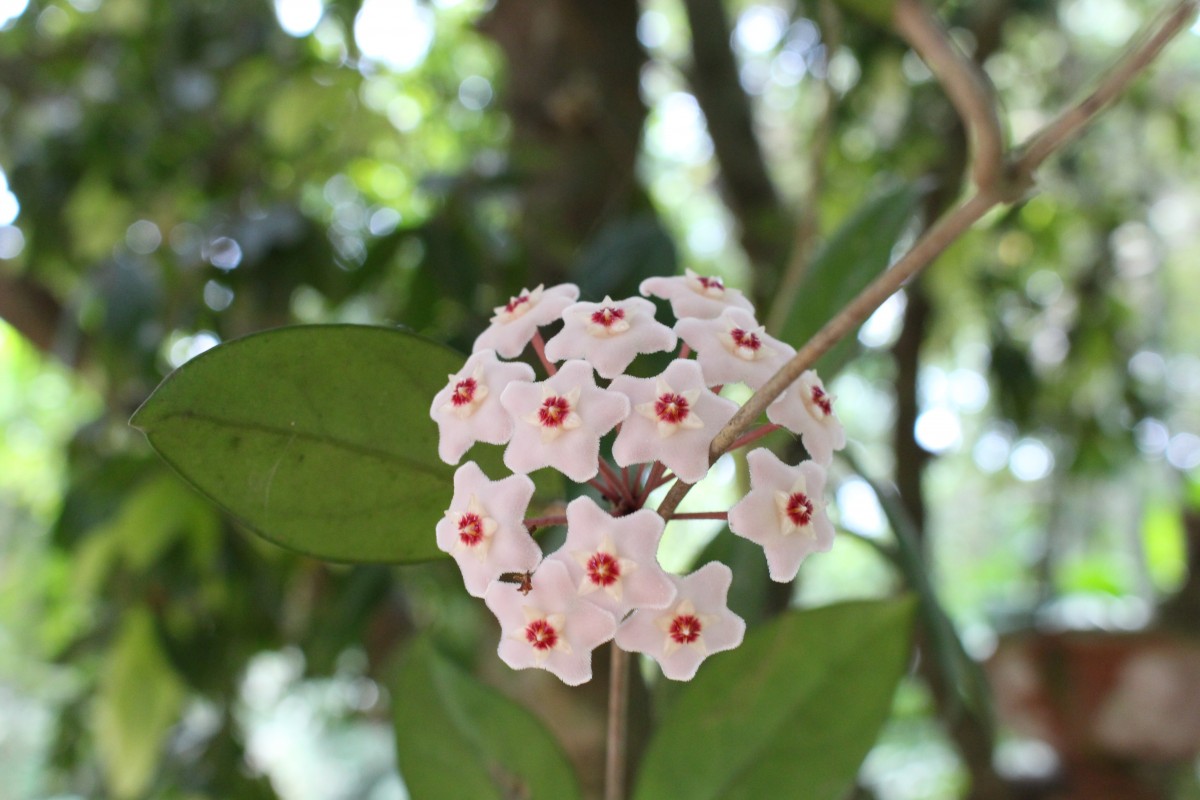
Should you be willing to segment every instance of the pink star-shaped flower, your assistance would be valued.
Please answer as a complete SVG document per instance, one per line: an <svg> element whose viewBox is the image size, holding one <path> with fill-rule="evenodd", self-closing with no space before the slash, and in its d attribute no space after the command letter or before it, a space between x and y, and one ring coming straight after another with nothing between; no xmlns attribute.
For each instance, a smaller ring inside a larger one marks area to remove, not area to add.
<svg viewBox="0 0 1200 800"><path fill-rule="evenodd" d="M568 685L579 685L591 679L591 651L613 637L617 622L612 614L580 596L565 566L561 562L546 560L532 577L532 589L525 595L515 585L494 581L484 595L485 603L500 622L502 631L497 655L513 669L542 668L553 673Z"/></svg>
<svg viewBox="0 0 1200 800"><path fill-rule="evenodd" d="M740 290L727 288L720 278L701 276L688 268L684 276L646 278L639 286L640 294L647 296L654 296L669 300L676 319L693 317L707 319L716 317L729 308L738 308L749 312L753 312L753 306Z"/></svg>
<svg viewBox="0 0 1200 800"><path fill-rule="evenodd" d="M709 391L700 365L691 360L674 360L658 378L639 379L627 376L618 376L609 387L629 397L634 410L624 423L613 445L613 458L620 467L659 460L685 482L694 483L704 477L709 468L708 451L711 441L737 411L738 405Z"/></svg>
<svg viewBox="0 0 1200 800"><path fill-rule="evenodd" d="M683 319L676 323L675 331L697 354L697 359L709 385L742 382L757 390L796 352L791 346L766 334L750 313L737 308L727 310L715 319Z"/></svg>
<svg viewBox="0 0 1200 800"><path fill-rule="evenodd" d="M820 379L814 371L808 369L767 409L768 419L801 436L804 445L814 461L824 465L831 464L833 451L844 449L846 442L845 430L833 409L834 397L826 392Z"/></svg>
<svg viewBox="0 0 1200 800"><path fill-rule="evenodd" d="M430 415L439 425L439 457L448 464L457 464L463 455L478 441L494 444L504 444L511 438L514 425L512 418L500 403L499 397L504 387L513 381L532 382L536 374L528 364L499 361L492 350L482 350L470 356L459 373L449 376L449 383L433 399Z"/></svg>
<svg viewBox="0 0 1200 800"><path fill-rule="evenodd" d="M617 392L596 387L592 367L586 361L572 360L564 363L555 375L540 383L510 383L501 394L501 403L515 420L515 429L504 454L504 463L515 472L527 473L546 466L554 467L576 482L587 482L599 472L599 438L628 416L630 408L628 398Z"/></svg>
<svg viewBox="0 0 1200 800"><path fill-rule="evenodd" d="M676 347L677 338L673 330L654 319L655 306L650 301L639 298L628 298L617 302L606 296L602 303L576 303L563 310L564 328L546 343L545 354L552 362L568 358L582 358L592 364L600 376L611 379L622 373L639 354L667 351Z"/></svg>
<svg viewBox="0 0 1200 800"><path fill-rule="evenodd" d="M665 524L663 518L651 510L642 509L618 518L612 517L588 497L579 497L566 506L567 534L564 545L546 560L559 561L565 565L581 596L613 613L618 620L635 607L664 608L674 599L675 586L659 565L656 555Z"/></svg>
<svg viewBox="0 0 1200 800"><path fill-rule="evenodd" d="M809 553L828 551L833 545L834 529L825 511L822 497L827 477L823 467L811 461L803 461L797 466L788 466L767 449L759 448L747 454L752 490L728 512L728 522L731 532L763 546L772 580L785 583L794 579L803 560Z"/></svg>
<svg viewBox="0 0 1200 800"><path fill-rule="evenodd" d="M459 565L468 592L473 596L482 597L491 581L504 572L525 572L535 569L541 560L541 550L524 525L524 517L534 491L533 481L524 475L512 475L498 481L490 481L475 462L467 462L455 472L454 483L455 489L450 508L436 526L438 548L451 555Z"/></svg>
<svg viewBox="0 0 1200 800"><path fill-rule="evenodd" d="M708 655L737 647L744 637L745 622L726 608L726 597L732 578L731 569L719 562L711 562L685 577L669 576L678 588L673 603L663 610L643 609L635 610L617 629L615 640L617 645L626 650L645 653L658 661L666 677L675 680L691 680L700 664Z"/></svg>
<svg viewBox="0 0 1200 800"><path fill-rule="evenodd" d="M524 289L505 305L496 307L489 328L482 332L473 344L473 353L485 349L491 349L504 358L516 358L535 335L539 326L546 325L558 319L564 310L578 298L579 290L576 285L565 283L545 289L540 285L531 291Z"/></svg>

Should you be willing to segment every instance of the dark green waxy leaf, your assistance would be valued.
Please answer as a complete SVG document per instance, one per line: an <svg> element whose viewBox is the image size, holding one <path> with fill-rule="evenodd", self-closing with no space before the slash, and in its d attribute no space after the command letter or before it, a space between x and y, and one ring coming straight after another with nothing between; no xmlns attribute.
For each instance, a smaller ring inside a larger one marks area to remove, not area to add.
<svg viewBox="0 0 1200 800"><path fill-rule="evenodd" d="M429 640L421 639L410 647L392 683L392 691L398 764L408 792L414 800L436 800L459 797L475 800L506 800L510 798L549 798L571 800L581 797L577 781L559 745L531 713L497 691L478 682L435 650Z"/></svg>
<svg viewBox="0 0 1200 800"><path fill-rule="evenodd" d="M890 28L893 17L896 0L838 0L839 4L848 10L884 27Z"/></svg>
<svg viewBox="0 0 1200 800"><path fill-rule="evenodd" d="M892 696L908 659L913 602L904 600L847 602L809 611L791 611L752 631L738 649L717 656L703 666L694 680L679 692L649 747L637 783L634 800L748 800L781 796L781 787L796 787L793 795L812 800L841 800L851 787L859 767L890 711Z"/></svg>
<svg viewBox="0 0 1200 800"><path fill-rule="evenodd" d="M799 348L804 343L888 266L892 250L911 217L921 192L914 184L898 184L872 197L843 223L813 259L779 337ZM817 370L826 381L851 357L857 345L855 336L845 337L817 362Z"/></svg>
<svg viewBox="0 0 1200 800"><path fill-rule="evenodd" d="M453 468L441 462L437 454L437 427L428 414L431 398L463 364L462 355L428 340L396 329L346 325L328 325L276 329L235 340L202 354L168 376L132 418L158 452L197 489L241 519L251 530L284 547L334 561L405 562L438 557L433 529L452 495ZM503 474L493 447L469 453L492 478Z"/></svg>

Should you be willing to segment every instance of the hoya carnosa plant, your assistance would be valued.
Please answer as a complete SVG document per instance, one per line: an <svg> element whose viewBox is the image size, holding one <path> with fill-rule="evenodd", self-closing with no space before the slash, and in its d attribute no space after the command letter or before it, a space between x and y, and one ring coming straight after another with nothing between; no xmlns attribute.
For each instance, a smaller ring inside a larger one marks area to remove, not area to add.
<svg viewBox="0 0 1200 800"><path fill-rule="evenodd" d="M752 490L731 509L663 516L645 506L653 491L674 479L693 484L708 474L711 443L739 409L720 392L734 382L758 389L796 353L791 346L765 333L746 297L720 280L688 271L685 276L650 278L641 284L641 293L668 300L677 319L673 329L654 318L654 303L639 297L578 303L579 288L569 284L525 290L497 309L465 365L434 398L429 413L439 426L441 459L456 465L477 441L504 446L504 464L514 475L488 476L470 460L456 471L454 495L437 530L437 545L459 563L467 592L483 598L502 626L498 655L515 670L539 666L573 686L591 678L591 652L606 641L657 660L667 678L690 681L706 656L740 645L746 625L725 604L733 573L714 561L683 577L665 573L656 557L660 540L672 518L727 519L733 533L762 545L772 580L792 581L807 554L831 548L834 530L824 511L825 468L846 439L829 396L813 371L805 372L767 409L769 423L739 439L744 445L781 426L798 435L813 458L790 466L762 447L748 453ZM564 515L528 516L534 485L527 473L548 467L594 489L604 505L585 495L570 502ZM623 374L640 355L676 351L676 356L660 374L646 378ZM566 540L556 552L544 556L532 532L550 525L566 525ZM546 374L541 381L529 365L511 361L531 345ZM539 328L561 321L559 333L545 342ZM610 453L602 452L601 439L616 429Z"/></svg>

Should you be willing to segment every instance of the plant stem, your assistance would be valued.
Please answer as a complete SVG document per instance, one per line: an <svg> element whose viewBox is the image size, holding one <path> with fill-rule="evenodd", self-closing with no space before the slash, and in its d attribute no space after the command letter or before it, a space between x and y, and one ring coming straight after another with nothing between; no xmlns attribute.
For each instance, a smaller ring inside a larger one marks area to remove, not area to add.
<svg viewBox="0 0 1200 800"><path fill-rule="evenodd" d="M633 495L631 488L622 482L620 478L610 465L606 462L604 458L600 457L598 462L600 471L619 498L626 501L630 504L636 506L636 499Z"/></svg>
<svg viewBox="0 0 1200 800"><path fill-rule="evenodd" d="M995 102L995 93L985 73L961 52L937 19L921 0L898 0L894 7L893 24L936 76L962 121L971 141L973 155L972 162L973 179L980 189L991 188L1002 180L1005 163L1005 142Z"/></svg>
<svg viewBox="0 0 1200 800"><path fill-rule="evenodd" d="M629 656L627 652L616 646L615 642L610 645L610 667L604 800L623 800L625 792L626 748L628 708L628 686Z"/></svg>
<svg viewBox="0 0 1200 800"><path fill-rule="evenodd" d="M782 426L772 423L770 424L765 424L756 429L745 434L730 444L728 450L735 450L751 443L779 429Z"/></svg>
<svg viewBox="0 0 1200 800"><path fill-rule="evenodd" d="M525 519L524 524L531 533L538 528L566 524L566 519L565 515L552 515L540 517Z"/></svg>
<svg viewBox="0 0 1200 800"><path fill-rule="evenodd" d="M670 520L726 520L728 517L728 512L686 512L684 513L674 513L670 516Z"/></svg>
<svg viewBox="0 0 1200 800"><path fill-rule="evenodd" d="M545 343L541 335L540 330L536 331L532 340L532 344L536 354L547 372L548 376L556 375L557 369L553 363L547 359L544 351Z"/></svg>

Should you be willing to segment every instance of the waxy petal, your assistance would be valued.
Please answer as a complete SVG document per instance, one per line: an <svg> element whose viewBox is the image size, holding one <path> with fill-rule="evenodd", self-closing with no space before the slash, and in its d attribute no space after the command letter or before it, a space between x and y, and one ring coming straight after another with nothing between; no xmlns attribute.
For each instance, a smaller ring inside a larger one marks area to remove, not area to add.
<svg viewBox="0 0 1200 800"><path fill-rule="evenodd" d="M691 484L704 477L709 470L708 449L711 441L737 411L738 405L710 391L706 384L706 376L696 362L688 360L674 360L658 378L641 379L622 375L613 380L609 388L628 396L637 413L632 413L624 423L613 445L613 458L619 466L659 461L671 469L676 476ZM670 413L655 413L656 400L664 396L664 388L683 397L687 415L676 424L664 421L674 418Z"/></svg>
<svg viewBox="0 0 1200 800"><path fill-rule="evenodd" d="M438 548L452 555L459 566L468 592L477 597L483 596L490 582L505 572L525 572L535 569L541 560L541 550L524 525L524 518L534 491L533 481L524 475L512 475L497 481L490 480L475 462L466 462L455 472L454 481L455 491L448 511L436 527ZM480 541L469 544L460 525L467 514L476 514L483 535Z"/></svg>
<svg viewBox="0 0 1200 800"><path fill-rule="evenodd" d="M531 291L524 290L506 304L513 310L506 312L504 306L497 307L490 326L478 336L473 346L474 352L490 348L504 358L516 358L533 338L538 328L555 321L561 317L563 310L578 299L579 291L577 285L565 283L544 289L540 286Z"/></svg>
<svg viewBox="0 0 1200 800"><path fill-rule="evenodd" d="M662 570L656 555L665 524L661 516L647 508L615 519L588 497L579 497L567 505L567 537L561 548L545 560L563 562L582 596L611 612L619 619L635 607L663 608L674 599L675 588L670 575ZM600 554L599 563L593 561Z"/></svg>
<svg viewBox="0 0 1200 800"><path fill-rule="evenodd" d="M833 546L834 528L825 511L823 495L827 475L820 464L807 460L790 467L765 448L758 448L747 454L752 490L728 512L728 522L731 532L763 546L772 580L785 583L794 579L802 562L810 553L827 551ZM798 525L786 516L787 498L798 493L804 495L812 508L811 519L806 525Z"/></svg>
<svg viewBox="0 0 1200 800"><path fill-rule="evenodd" d="M623 649L647 654L659 662L665 676L674 680L691 680L701 663L709 655L736 647L741 643L745 630L745 622L727 608L726 599L732 576L731 569L719 562L711 562L685 577L670 576L677 588L676 599L665 609L637 609L619 626L615 638L616 644Z"/></svg>
<svg viewBox="0 0 1200 800"><path fill-rule="evenodd" d="M571 360L564 363L555 375L540 383L511 384L501 393L500 402L516 421L514 433L504 453L504 463L515 472L527 473L543 467L554 467L576 482L587 482L599 472L599 439L629 415L629 400L624 394L597 387L591 366L582 360Z"/></svg>
<svg viewBox="0 0 1200 800"><path fill-rule="evenodd" d="M439 426L439 457L448 464L456 464L475 443L480 441L491 444L505 444L511 437L515 423L499 401L503 389L511 382L532 382L535 376L533 368L526 364L500 361L492 350L480 350L469 357L461 370L449 378L449 383L434 397L429 413Z"/></svg>
<svg viewBox="0 0 1200 800"><path fill-rule="evenodd" d="M624 372L638 354L668 351L674 349L678 341L674 331L654 318L655 307L650 301L640 298L629 298L614 302L606 297L603 303L577 302L563 310L564 327L559 333L546 342L545 351L547 358L555 362L568 358L580 358L588 361L602 377L611 379Z"/></svg>
<svg viewBox="0 0 1200 800"><path fill-rule="evenodd" d="M814 371L808 370L789 386L781 396L767 408L768 419L802 437L803 443L813 460L826 466L831 463L833 452L844 448L846 443L845 430L832 407L833 397L827 394L820 379Z"/></svg>
<svg viewBox="0 0 1200 800"><path fill-rule="evenodd" d="M675 331L697 354L697 358L709 386L741 382L755 389L759 388L783 366L796 352L791 346L765 333L751 314L738 308L727 310L715 319L683 319L676 324ZM736 333L743 343L753 342L754 346L737 346L730 333Z"/></svg>
<svg viewBox="0 0 1200 800"><path fill-rule="evenodd" d="M483 598L502 626L498 653L499 657L513 669L542 668L555 674L568 685L578 685L592 678L591 653L597 647L613 638L617 622L612 614L581 596L562 562L546 560L532 577L532 590L523 595L515 585L494 581Z"/></svg>
<svg viewBox="0 0 1200 800"><path fill-rule="evenodd" d="M659 277L648 278L639 285L639 292L645 296L654 296L669 300L676 319L693 318L709 319L717 317L729 308L736 308L753 313L753 306L740 290L725 287L721 279L701 276L688 269L685 276Z"/></svg>

